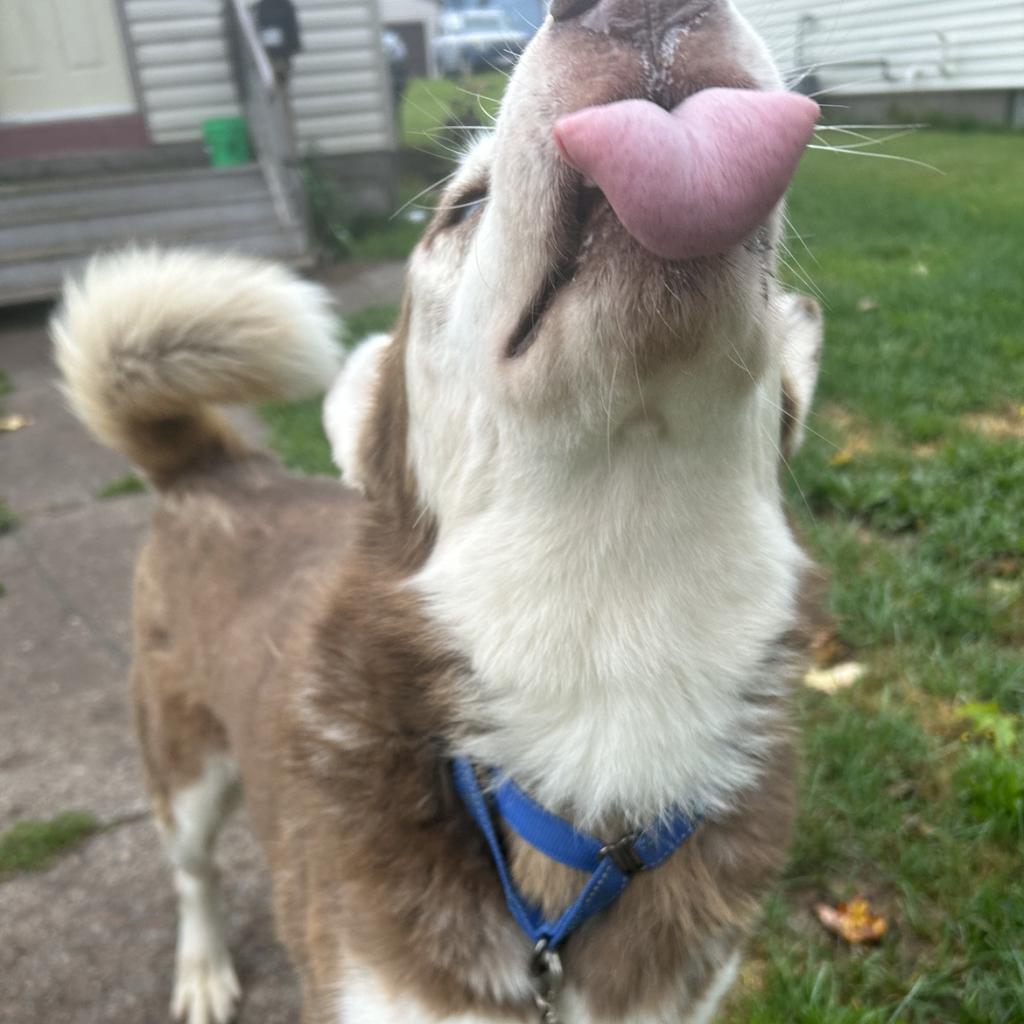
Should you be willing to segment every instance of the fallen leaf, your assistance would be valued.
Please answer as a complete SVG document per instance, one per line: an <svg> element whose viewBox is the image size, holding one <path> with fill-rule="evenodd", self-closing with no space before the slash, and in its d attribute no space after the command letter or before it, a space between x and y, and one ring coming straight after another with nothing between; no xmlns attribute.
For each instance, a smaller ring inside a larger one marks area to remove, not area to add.
<svg viewBox="0 0 1024 1024"><path fill-rule="evenodd" d="M13 414L4 417L0 417L0 432L14 432L26 428L32 424L32 420L25 416L17 414Z"/></svg>
<svg viewBox="0 0 1024 1024"><path fill-rule="evenodd" d="M857 432L848 437L847 443L831 457L830 462L832 466L841 467L851 463L860 456L872 454L875 447L873 439L866 432Z"/></svg>
<svg viewBox="0 0 1024 1024"><path fill-rule="evenodd" d="M804 682L807 687L828 694L833 694L851 687L861 680L867 672L867 666L856 662L846 662L830 668L818 669L813 669L806 674Z"/></svg>
<svg viewBox="0 0 1024 1024"><path fill-rule="evenodd" d="M824 904L816 904L815 911L819 920L826 929L839 936L847 942L855 945L878 942L887 932L887 922L885 918L874 913L869 902L863 898L859 897L847 902L841 903L835 907Z"/></svg>
<svg viewBox="0 0 1024 1024"><path fill-rule="evenodd" d="M864 297L858 301L857 308L860 313L870 313L878 310L879 308L877 301L869 297Z"/></svg>
<svg viewBox="0 0 1024 1024"><path fill-rule="evenodd" d="M811 639L811 649L814 667L825 668L833 666L847 660L850 654L850 648L839 636L834 622L830 621L826 624L820 625L814 632Z"/></svg>

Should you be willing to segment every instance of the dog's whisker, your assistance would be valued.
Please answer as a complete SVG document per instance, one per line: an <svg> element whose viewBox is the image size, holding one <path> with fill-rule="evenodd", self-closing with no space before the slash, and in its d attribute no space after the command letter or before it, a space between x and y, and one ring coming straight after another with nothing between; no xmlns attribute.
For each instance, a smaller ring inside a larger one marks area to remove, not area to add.
<svg viewBox="0 0 1024 1024"><path fill-rule="evenodd" d="M779 442L770 431L765 431L764 435L793 481L812 521L816 521L809 501L789 461L786 457ZM756 386L757 380L746 364L734 343L730 343L729 347L731 351L729 355L730 360L747 374ZM768 396L763 395L765 402L779 411L781 415L785 415L781 406L775 405Z"/></svg>
<svg viewBox="0 0 1024 1024"><path fill-rule="evenodd" d="M822 89L812 93L808 94L811 99L816 99L821 96L828 95L846 90L854 87L858 88L868 86L883 86L887 84L885 80L877 75L875 75L850 82L846 82Z"/></svg>
<svg viewBox="0 0 1024 1024"><path fill-rule="evenodd" d="M432 136L437 135L442 136L450 132L462 131L467 132L489 132L493 131L493 125L450 125L442 127L418 130L411 134Z"/></svg>
<svg viewBox="0 0 1024 1024"><path fill-rule="evenodd" d="M779 243L780 255L780 263L798 278L802 285L808 289L819 301L825 304L826 300L824 295L786 244L781 239Z"/></svg>
<svg viewBox="0 0 1024 1024"><path fill-rule="evenodd" d="M419 192L401 206L390 216L389 220L393 220L399 216L407 209L415 204L419 199L440 187L455 177L457 170L452 172L439 179Z"/></svg>
<svg viewBox="0 0 1024 1024"><path fill-rule="evenodd" d="M846 148L823 144L811 144L808 148L814 150L847 155L853 157L858 157L892 161L918 167L945 176L946 172L935 166L919 160L894 154L875 153L851 148Z"/></svg>
<svg viewBox="0 0 1024 1024"><path fill-rule="evenodd" d="M831 143L826 139L816 139L820 145L824 145L841 152L846 152L881 146L917 133L917 129L909 129L892 133L880 138L870 138L851 132L845 133L864 140L856 143L843 143L838 145Z"/></svg>
<svg viewBox="0 0 1024 1024"><path fill-rule="evenodd" d="M926 123L895 123L891 124L819 124L816 130L821 131L889 131L922 130L929 127Z"/></svg>
<svg viewBox="0 0 1024 1024"><path fill-rule="evenodd" d="M467 89L461 86L457 86L457 91L465 95L475 98L485 104L491 104L497 109L501 103L500 99Z"/></svg>
<svg viewBox="0 0 1024 1024"><path fill-rule="evenodd" d="M438 149L428 149L420 146L410 145L407 147L413 151L432 158L439 158L448 162L453 163L458 162L452 159L452 156L461 157L462 154L449 150L444 153L438 152ZM456 168L451 174L456 174L458 169Z"/></svg>
<svg viewBox="0 0 1024 1024"><path fill-rule="evenodd" d="M820 263L815 255L809 247L804 237L799 231L787 213L784 213L784 223L793 234L813 261L820 266Z"/></svg>
<svg viewBox="0 0 1024 1024"><path fill-rule="evenodd" d="M808 432L836 451L841 450L842 445L822 434L814 430L805 422L802 427ZM765 402L782 416L787 414L785 407L773 401L767 394L764 398Z"/></svg>

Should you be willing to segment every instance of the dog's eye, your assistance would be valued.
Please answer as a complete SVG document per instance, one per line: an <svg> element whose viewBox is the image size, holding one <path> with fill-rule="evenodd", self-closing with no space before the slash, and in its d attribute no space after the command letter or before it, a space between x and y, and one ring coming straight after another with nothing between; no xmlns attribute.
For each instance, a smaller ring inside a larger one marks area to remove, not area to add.
<svg viewBox="0 0 1024 1024"><path fill-rule="evenodd" d="M481 211L487 200L486 190L476 189L454 199L449 207L443 223L444 228L455 227L468 221Z"/></svg>

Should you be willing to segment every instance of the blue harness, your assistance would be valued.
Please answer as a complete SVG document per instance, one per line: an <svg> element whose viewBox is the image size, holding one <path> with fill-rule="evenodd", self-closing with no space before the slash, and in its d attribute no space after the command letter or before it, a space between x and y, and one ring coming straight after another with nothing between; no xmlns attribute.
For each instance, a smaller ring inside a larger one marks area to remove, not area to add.
<svg viewBox="0 0 1024 1024"><path fill-rule="evenodd" d="M460 796L487 841L497 869L509 911L534 945L531 973L542 1021L551 1024L557 1021L554 1004L562 978L558 950L568 937L589 919L607 908L624 892L633 876L660 866L691 837L699 823L680 812L665 822L630 834L609 845L546 810L507 778L497 783L486 797L472 761L459 757L452 762L453 779ZM539 908L525 900L511 876L505 851L492 812L492 805L494 814L522 839L549 858L591 876L574 902L556 919L548 919Z"/></svg>

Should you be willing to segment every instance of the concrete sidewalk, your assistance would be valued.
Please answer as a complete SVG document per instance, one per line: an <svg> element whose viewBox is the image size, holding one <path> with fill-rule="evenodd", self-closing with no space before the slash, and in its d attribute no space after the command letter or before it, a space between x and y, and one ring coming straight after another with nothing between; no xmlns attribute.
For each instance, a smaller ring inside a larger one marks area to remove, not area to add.
<svg viewBox="0 0 1024 1024"><path fill-rule="evenodd" d="M132 564L153 505L149 494L99 501L98 491L131 470L125 460L93 443L66 409L56 386L44 331L45 310L0 312L0 367L9 375L15 391L2 400L7 412L24 414L32 423L18 432L0 434L0 496L20 519L17 528L0 539L0 682L0 834L20 819L43 819L73 808L92 812L109 828L69 853L44 873L18 876L0 884L0 1023L13 1024L155 1024L168 1019L175 935L174 896L143 790L126 691L130 638L129 600ZM273 939L268 884L260 857L240 816L227 828L219 850L225 877L230 942L245 995L239 1020L244 1024L293 1024L298 1018L298 992L293 973ZM402 273L397 266L344 268L325 282L337 292L342 310L397 300Z"/></svg>

